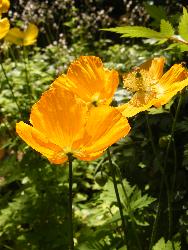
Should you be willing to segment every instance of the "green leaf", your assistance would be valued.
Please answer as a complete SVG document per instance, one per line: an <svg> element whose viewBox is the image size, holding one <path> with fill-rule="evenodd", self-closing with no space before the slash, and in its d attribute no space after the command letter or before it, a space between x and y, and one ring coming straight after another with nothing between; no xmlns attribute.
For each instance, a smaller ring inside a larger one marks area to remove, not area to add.
<svg viewBox="0 0 188 250"><path fill-rule="evenodd" d="M122 27L118 27L114 28L104 29L102 30L109 31L117 33L122 34L122 37L130 37L145 38L149 38L162 39L167 38L162 34L152 29L140 26L126 26Z"/></svg>
<svg viewBox="0 0 188 250"><path fill-rule="evenodd" d="M161 34L162 34L167 38L168 38L174 35L174 31L173 27L170 22L163 19L162 18L160 26L160 30Z"/></svg>
<svg viewBox="0 0 188 250"><path fill-rule="evenodd" d="M172 249L176 250L180 250L181 249L180 242L174 242L174 249L171 241L167 241L166 244L164 238L161 238L155 245L152 249L153 250L174 250Z"/></svg>
<svg viewBox="0 0 188 250"><path fill-rule="evenodd" d="M144 209L142 208L147 207L157 199L150 197L146 194L142 196L141 192L140 190L136 188L134 191L134 192L131 197L130 204L132 210L134 211L138 209Z"/></svg>
<svg viewBox="0 0 188 250"><path fill-rule="evenodd" d="M184 44L179 44L179 48L181 52L185 52L188 51L188 45Z"/></svg>
<svg viewBox="0 0 188 250"><path fill-rule="evenodd" d="M179 35L184 39L187 41L188 41L188 13L185 7L183 9L183 14L180 19L179 26Z"/></svg>
<svg viewBox="0 0 188 250"><path fill-rule="evenodd" d="M146 10L150 16L151 17L160 22L161 19L167 19L167 17L166 13L164 9L164 7L160 6L151 5L147 3L144 3L144 6Z"/></svg>

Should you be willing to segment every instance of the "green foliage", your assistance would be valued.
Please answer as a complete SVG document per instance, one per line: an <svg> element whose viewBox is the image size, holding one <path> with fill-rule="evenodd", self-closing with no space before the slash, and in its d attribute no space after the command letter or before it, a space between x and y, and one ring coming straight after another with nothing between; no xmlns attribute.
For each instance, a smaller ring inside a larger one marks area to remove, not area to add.
<svg viewBox="0 0 188 250"><path fill-rule="evenodd" d="M165 239L163 238L161 238L155 245L152 249L155 250L179 250L181 249L180 244L181 243L177 242L172 243L171 241L167 241L165 244Z"/></svg>
<svg viewBox="0 0 188 250"><path fill-rule="evenodd" d="M160 24L160 22L163 18L165 20L167 19L167 15L165 10L163 6L159 6L151 5L147 3L144 3L144 6L146 10L150 16L151 17L157 21L157 24Z"/></svg>
<svg viewBox="0 0 188 250"><path fill-rule="evenodd" d="M160 23L160 30L159 32L154 30L153 29L141 26L125 26L105 29L101 29L103 30L113 32L120 34L121 34L122 39L123 37L138 38L145 38L154 39L157 44L159 45L165 43L163 42L172 41L176 43L172 46L169 46L168 49L173 49L171 48L175 47L179 48L182 51L186 51L188 50L188 46L187 42L188 38L188 33L187 29L188 21L188 14L186 8L183 8L183 14L180 18L179 25L178 30L179 28L179 34L175 36L175 31L171 23L167 19L165 12L162 7L152 6L146 4L145 6L152 18L153 17L157 22L159 26Z"/></svg>
<svg viewBox="0 0 188 250"><path fill-rule="evenodd" d="M187 29L188 25L188 14L186 9L184 6L183 10L183 14L180 19L179 25L178 29L179 27L179 35L184 39L187 41L188 41L188 27Z"/></svg>
<svg viewBox="0 0 188 250"><path fill-rule="evenodd" d="M131 37L131 38L135 37L139 38L140 37L149 38L162 39L167 38L165 34L158 32L149 28L138 26L126 26L124 27L120 27L105 29L101 29L104 30L109 31L117 33L122 34L122 37Z"/></svg>
<svg viewBox="0 0 188 250"><path fill-rule="evenodd" d="M170 22L168 21L166 21L162 19L161 22L160 27L160 31L162 35L163 33L164 37L169 38L174 35L174 30Z"/></svg>
<svg viewBox="0 0 188 250"><path fill-rule="evenodd" d="M102 22L106 14L101 14L99 20L96 15L91 15L94 11L85 6L81 10L72 6L69 13L65 7L69 1L57 1L63 5L58 7L58 16L60 11L63 19L59 20L61 29L56 26L52 29L58 31L54 33L47 29L52 25L52 19L48 28L45 26L48 16L36 20L42 23L40 45L45 34L50 36L46 40L50 45L45 48L45 42L42 47L27 47L26 52L26 66L24 63L22 50L18 46L7 47L7 45L2 46L1 59L22 114L20 114L4 75L0 68L0 215L0 249L29 250L53 250L68 249L68 208L67 204L68 182L68 170L66 164L62 166L51 165L39 154L30 148L18 138L15 132L15 123L20 120L28 121L31 107L57 76L65 72L69 64L80 55L99 55L105 63L105 67L118 70L120 75L141 64L151 57L162 56L167 57L167 67L186 59L180 51L187 51L188 45L179 43L180 37L174 35L177 25L162 7L150 6L146 7L151 16L156 21L154 26L161 30L136 26L118 27L117 32L123 35L127 36L152 38L139 45L134 44L129 40L122 44L114 44L113 40L98 37L102 34L95 31L107 24L108 18ZM172 202L173 223L172 228L172 237L168 236L168 215L167 193L166 186L160 189L162 175L158 161L164 164L165 152L171 137L171 128L177 105L177 97L169 103L158 109L152 108L148 110L148 117L157 154L153 154L144 112L130 119L132 129L130 135L111 147L113 154L113 162L116 167L117 173L118 188L123 208L123 214L126 222L127 236L126 246L122 236L121 221L108 163L105 155L98 160L88 163L75 161L73 165L73 197L75 250L137 250L136 237L142 249L148 249L150 243L153 226L156 217L160 193L161 208L156 235L154 250L167 250L172 249L172 241L178 234L178 239L174 241L175 250L186 250L188 224L187 211L187 168L188 164L187 107L187 94L185 90L183 104L176 123L174 143L170 148L165 172L169 185ZM179 35L186 40L187 11L184 7L183 15L180 20L179 29ZM131 96L129 92L119 88L115 95L115 100L118 105L123 102L129 100ZM179 39L165 50L152 46L153 38L157 39L158 45L175 38ZM59 31L63 32L63 37L58 44L52 43ZM25 65L29 76L29 85L26 78ZM175 154L178 164L175 170ZM41 4L35 0L35 7ZM82 10L87 8L86 15ZM27 20L25 15L22 20ZM97 27L97 19L100 23ZM90 7L91 2L87 1Z"/></svg>

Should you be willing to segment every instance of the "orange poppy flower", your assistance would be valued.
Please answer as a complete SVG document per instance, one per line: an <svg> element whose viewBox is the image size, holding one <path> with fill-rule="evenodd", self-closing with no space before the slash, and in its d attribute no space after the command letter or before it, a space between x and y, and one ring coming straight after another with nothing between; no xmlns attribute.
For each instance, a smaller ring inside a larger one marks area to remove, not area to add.
<svg viewBox="0 0 188 250"><path fill-rule="evenodd" d="M126 117L130 117L135 115L140 112L146 110L152 106L159 107L162 105L166 104L169 100L186 86L188 85L188 73L184 67L180 64L176 64L171 67L164 75L163 70L165 59L162 57L156 58L145 63L131 72L127 74L125 74L123 78L124 86L126 88L134 94L130 101L119 107L118 108Z"/></svg>
<svg viewBox="0 0 188 250"><path fill-rule="evenodd" d="M10 29L6 37L5 36L5 40L9 42L17 45L26 46L34 44L37 40L38 33L38 29L36 25L30 23L25 31L21 31L19 28L14 28Z"/></svg>
<svg viewBox="0 0 188 250"><path fill-rule="evenodd" d="M2 18L4 19L0 19L0 39L4 38L8 32L10 27L10 24L8 19L6 18Z"/></svg>
<svg viewBox="0 0 188 250"><path fill-rule="evenodd" d="M114 70L109 70L104 67L102 62L100 58L93 56L81 56L79 59L74 61L70 66L66 75L62 75L56 79L52 85L54 87L60 85L74 93L84 101L89 104L96 106L104 105L109 105L111 102L115 91L118 85L119 80L118 77L118 73Z"/></svg>
<svg viewBox="0 0 188 250"><path fill-rule="evenodd" d="M32 108L30 119L31 126L21 121L16 126L16 130L19 135L26 143L49 159L49 161L55 164L60 164L67 161L69 153L79 159L89 161L97 158L102 155L104 150L124 136L128 134L130 127L126 118L124 118L120 112L114 108L107 106L96 107L88 109L87 105L80 99L76 97L73 93L68 91L61 87L55 87L57 88L52 88L44 93L39 101Z"/></svg>
<svg viewBox="0 0 188 250"><path fill-rule="evenodd" d="M0 16L3 12L4 13L8 12L10 5L10 1L8 0L0 0Z"/></svg>

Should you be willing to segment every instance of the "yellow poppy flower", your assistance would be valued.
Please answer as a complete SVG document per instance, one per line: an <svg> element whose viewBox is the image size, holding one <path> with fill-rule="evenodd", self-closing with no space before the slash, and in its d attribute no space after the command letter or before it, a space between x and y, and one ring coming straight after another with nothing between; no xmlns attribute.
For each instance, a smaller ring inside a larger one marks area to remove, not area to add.
<svg viewBox="0 0 188 250"><path fill-rule="evenodd" d="M96 107L88 109L87 104L80 99L76 97L72 92L68 91L61 87L55 87L57 88L52 88L44 93L39 101L32 108L30 119L31 126L21 121L16 126L16 130L19 135L26 143L49 159L49 161L55 164L60 164L66 162L68 159L68 153L79 159L89 161L97 158L102 154L104 150L124 136L128 134L130 127L126 118L124 118L120 112L114 108L107 106Z"/></svg>
<svg viewBox="0 0 188 250"><path fill-rule="evenodd" d="M89 104L96 106L104 105L109 105L111 102L115 91L118 85L119 80L118 77L118 73L114 70L109 70L104 67L102 62L99 57L91 56L81 56L79 59L74 61L70 66L66 75L62 75L56 79L52 85L54 87L59 85L71 91L81 98L84 101Z"/></svg>
<svg viewBox="0 0 188 250"><path fill-rule="evenodd" d="M171 67L164 75L163 70L165 59L162 57L156 58L145 63L131 72L127 74L125 74L123 78L124 86L126 88L134 94L130 101L123 105L117 108L127 117L130 117L135 115L140 112L146 110L152 106L159 107L162 105L166 104L169 100L186 86L188 85L188 73L184 67L180 64L176 64Z"/></svg>
<svg viewBox="0 0 188 250"><path fill-rule="evenodd" d="M18 28L14 28L10 29L6 37L5 36L5 40L12 43L17 45L26 46L34 44L37 40L38 33L38 29L36 25L30 23L25 31L22 31Z"/></svg>
<svg viewBox="0 0 188 250"><path fill-rule="evenodd" d="M0 19L0 39L4 38L8 32L10 27L10 24L8 19L6 18L2 18L4 19Z"/></svg>
<svg viewBox="0 0 188 250"><path fill-rule="evenodd" d="M0 0L0 16L3 12L4 13L8 12L10 5L10 1L8 0Z"/></svg>

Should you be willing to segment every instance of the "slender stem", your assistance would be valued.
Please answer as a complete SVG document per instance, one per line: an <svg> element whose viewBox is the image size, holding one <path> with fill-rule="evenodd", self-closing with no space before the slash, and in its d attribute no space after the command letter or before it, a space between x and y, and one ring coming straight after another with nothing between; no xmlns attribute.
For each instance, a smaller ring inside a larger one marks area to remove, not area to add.
<svg viewBox="0 0 188 250"><path fill-rule="evenodd" d="M188 42L185 40L181 38L180 40L177 36L173 36L168 39L170 40L177 43L177 42L183 44L188 45Z"/></svg>
<svg viewBox="0 0 188 250"><path fill-rule="evenodd" d="M133 213L132 212L132 211L128 195L125 188L123 184L123 181L120 170L118 165L116 165L118 170L119 179L123 190L125 196L126 202L129 218L131 219L131 223L133 231L133 233L134 233L138 248L140 250L142 249L140 240L138 234L136 230L136 225Z"/></svg>
<svg viewBox="0 0 188 250"><path fill-rule="evenodd" d="M123 214L123 210L122 207L119 193L116 179L116 172L113 165L111 157L111 154L109 149L108 147L107 152L110 168L110 173L111 171L113 181L114 187L115 192L118 205L121 218L122 223L122 227L124 234L124 239L126 242L126 227L124 218Z"/></svg>
<svg viewBox="0 0 188 250"><path fill-rule="evenodd" d="M23 47L23 58L24 66L25 74L27 85L27 87L28 95L30 99L30 104L32 101L32 89L30 84L28 71L27 66L27 59L25 47Z"/></svg>
<svg viewBox="0 0 188 250"><path fill-rule="evenodd" d="M160 190L158 202L157 211L153 226L151 236L149 248L149 250L151 250L153 245L155 241L157 230L157 228L161 211L161 200L163 192L162 192L164 184L164 182L167 190L167 194L169 194L169 187L167 179L165 173L165 169L163 169L160 161L158 157L157 151L155 145L153 138L153 136L151 128L149 122L148 116L146 113L146 120L148 131L149 137L152 147L153 152L157 161L162 177L160 184Z"/></svg>
<svg viewBox="0 0 188 250"><path fill-rule="evenodd" d="M73 232L73 224L72 215L73 211L72 210L72 160L73 162L72 154L68 154L69 170L69 250L73 250L74 249Z"/></svg>
<svg viewBox="0 0 188 250"><path fill-rule="evenodd" d="M175 116L173 120L173 122L171 132L171 136L167 146L165 157L164 164L164 171L166 170L168 157L170 149L172 142L174 143L174 135L176 124L180 109L182 102L182 98L183 100L181 93L180 95L176 111ZM171 240L172 235L173 219L172 209L171 207L172 199L171 194L169 190L167 190L168 192L167 194L168 198L168 202L169 218L169 222L168 235ZM175 163L174 171L176 174L176 165ZM176 155L175 156L176 158Z"/></svg>
<svg viewBox="0 0 188 250"><path fill-rule="evenodd" d="M14 50L13 52L11 45L9 48L10 57L11 55L14 61L16 66L17 66L17 62L16 58L14 54Z"/></svg>
<svg viewBox="0 0 188 250"><path fill-rule="evenodd" d="M151 250L154 244L156 237L157 232L157 228L161 212L161 201L163 190L164 182L163 177L160 183L160 186L159 201L158 200L156 215L153 226L151 236L149 247L149 250Z"/></svg>
<svg viewBox="0 0 188 250"><path fill-rule="evenodd" d="M174 170L172 182L171 193L171 203L173 200L173 194L175 186L176 181L177 167L178 167L177 164L177 157L176 148L174 140L173 139L173 144L174 158Z"/></svg>
<svg viewBox="0 0 188 250"><path fill-rule="evenodd" d="M16 98L14 94L13 88L9 80L3 65L2 62L0 62L1 68L6 80L8 86L11 92L13 101L14 101L17 107L18 111L21 117L21 111Z"/></svg>

